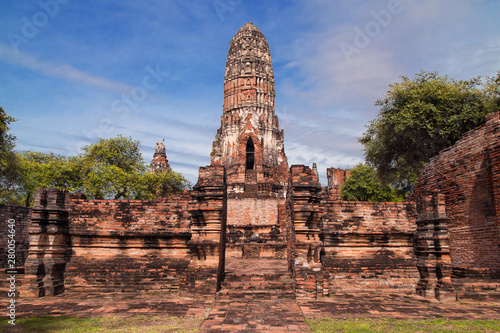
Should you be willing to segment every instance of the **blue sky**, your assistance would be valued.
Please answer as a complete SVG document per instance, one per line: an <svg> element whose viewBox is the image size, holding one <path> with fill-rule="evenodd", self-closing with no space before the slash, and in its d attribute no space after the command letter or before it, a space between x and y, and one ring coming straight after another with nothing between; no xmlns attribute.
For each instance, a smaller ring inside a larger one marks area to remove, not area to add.
<svg viewBox="0 0 500 333"><path fill-rule="evenodd" d="M247 22L253 22L264 34L270 45L276 84L276 113L285 132L285 149L290 165L317 163L323 185L327 167L351 167L363 160L362 146L356 141L379 110L373 105L401 75L412 76L420 70L435 71L456 79L467 79L480 75L494 75L500 68L500 1L425 0L339 1L313 0L291 1L225 0L170 1L160 0L143 1L121 0L111 1L41 0L37 1L3 1L0 7L0 74L0 105L19 121L11 125L11 132L17 136L17 151L29 150L74 155L98 137L128 136L141 141L141 149L146 162L151 160L156 142L165 139L169 161L175 171L182 172L194 185L199 167L209 164L211 147L222 114L224 69L229 42L238 29Z"/></svg>

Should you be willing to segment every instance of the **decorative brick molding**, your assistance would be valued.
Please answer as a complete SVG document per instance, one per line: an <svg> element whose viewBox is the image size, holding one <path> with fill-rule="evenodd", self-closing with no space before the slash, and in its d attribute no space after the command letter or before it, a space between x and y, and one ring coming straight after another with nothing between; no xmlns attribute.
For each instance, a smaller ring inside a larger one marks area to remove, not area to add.
<svg viewBox="0 0 500 333"><path fill-rule="evenodd" d="M225 263L225 256L226 202L226 178L224 166L207 166L200 168L198 181L191 193L190 212L192 219L191 229L192 231L192 238L188 243L191 250L191 255L190 264L188 268L186 281L183 286L184 291L213 294L219 289L223 278Z"/></svg>
<svg viewBox="0 0 500 333"><path fill-rule="evenodd" d="M294 233L293 256L290 260L293 266L293 271L296 283L296 293L297 297L304 297L315 298L318 292L322 293L324 278L323 266L319 259L319 254L322 248L323 243L320 237L321 230L319 225L320 219L320 198L321 187L316 173L308 167L301 165L293 165L290 170L290 188L288 196L290 201L288 205L291 211L291 221L293 225L292 229Z"/></svg>

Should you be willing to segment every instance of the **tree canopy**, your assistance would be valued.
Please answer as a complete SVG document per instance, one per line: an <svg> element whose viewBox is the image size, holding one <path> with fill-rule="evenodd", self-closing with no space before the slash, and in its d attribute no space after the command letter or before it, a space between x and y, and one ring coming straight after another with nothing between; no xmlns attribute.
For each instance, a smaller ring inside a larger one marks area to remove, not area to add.
<svg viewBox="0 0 500 333"><path fill-rule="evenodd" d="M53 188L66 189L72 191L76 190L80 182L80 178L78 162L73 158L69 158L51 153L45 153L28 151L18 154L18 171L19 177L16 190L19 196L24 197L24 204L27 206L31 205L36 190L40 188Z"/></svg>
<svg viewBox="0 0 500 333"><path fill-rule="evenodd" d="M13 148L15 147L15 136L8 133L10 129L9 127L10 123L14 122L17 120L7 114L1 106L0 108L0 175L2 175L6 172L7 166L11 161L12 157Z"/></svg>
<svg viewBox="0 0 500 333"><path fill-rule="evenodd" d="M9 125L17 120L10 116L9 116L1 106L0 108L0 198L3 202L13 204L18 203L18 198L15 189L17 188L17 184L19 180L19 175L17 171L19 166L19 160L16 154L13 150L15 146L15 141L16 139L14 135L8 133L10 129Z"/></svg>
<svg viewBox="0 0 500 333"><path fill-rule="evenodd" d="M140 142L121 136L107 139L100 138L97 142L84 147L81 155L71 157L67 157L51 153L32 152L12 153L13 158L8 169L12 171L1 178L0 201L7 203L30 206L33 202L33 197L36 189L55 188L64 189L85 194L90 199L152 199L160 197L166 197L173 193L181 191L189 187L189 183L181 174L170 171L166 171L152 174L147 172L146 166L139 149Z"/></svg>
<svg viewBox="0 0 500 333"><path fill-rule="evenodd" d="M158 173L148 173L139 148L140 142L121 136L109 139L101 139L96 143L83 148L83 154L78 157L81 168L81 191L89 197L97 199L151 199L157 197L162 197L189 187L189 182L181 175L172 171L166 171Z"/></svg>
<svg viewBox="0 0 500 333"><path fill-rule="evenodd" d="M133 141L132 139L119 136L117 138L105 139L101 138L97 143L89 145L83 148L83 154L79 156L82 179L82 191L93 198L100 199L130 199L141 197L142 189L138 180L146 170L139 148L139 141Z"/></svg>
<svg viewBox="0 0 500 333"><path fill-rule="evenodd" d="M360 201L383 202L398 202L403 200L403 197L397 194L395 190L388 184L383 184L377 174L376 170L368 165L362 163L357 165L350 171L350 175L342 186L341 189L341 199L349 201Z"/></svg>
<svg viewBox="0 0 500 333"><path fill-rule="evenodd" d="M411 191L423 166L443 149L452 145L466 132L484 123L486 115L500 110L500 94L498 86L500 79L500 71L496 78L487 78L485 83L479 78L463 81L458 81L440 76L436 73L427 73L422 71L412 80L407 77L402 77L402 82L390 85L390 90L374 104L380 106L380 114L367 126L367 130L359 140L364 146L366 162L377 170L379 175L384 182L392 184L401 193L407 193Z"/></svg>

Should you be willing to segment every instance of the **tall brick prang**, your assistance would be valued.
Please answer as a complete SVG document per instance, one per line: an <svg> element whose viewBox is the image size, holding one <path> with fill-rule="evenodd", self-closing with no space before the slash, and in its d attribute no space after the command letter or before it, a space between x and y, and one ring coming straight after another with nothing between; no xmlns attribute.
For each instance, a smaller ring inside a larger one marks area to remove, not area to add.
<svg viewBox="0 0 500 333"><path fill-rule="evenodd" d="M226 65L224 81L224 95L223 114L221 118L221 127L217 132L213 145L211 160L211 165L223 165L227 168L236 165L241 165L246 169L256 170L255 166L264 165L276 168L288 169L286 157L284 153L283 131L279 129L278 119L275 115L275 90L273 70L269 46L262 32L251 23L247 23L238 31L230 42ZM281 180L287 181L282 175Z"/></svg>
<svg viewBox="0 0 500 333"><path fill-rule="evenodd" d="M227 214L228 256L255 258L264 257L279 257L284 258L286 245L283 238L284 230L286 184L288 180L288 164L284 149L284 132L280 130L274 107L275 90L273 70L269 46L262 32L251 23L247 23L238 31L230 42L227 58L224 82L224 102L220 128L216 134L211 155L211 164L225 166L227 176Z"/></svg>

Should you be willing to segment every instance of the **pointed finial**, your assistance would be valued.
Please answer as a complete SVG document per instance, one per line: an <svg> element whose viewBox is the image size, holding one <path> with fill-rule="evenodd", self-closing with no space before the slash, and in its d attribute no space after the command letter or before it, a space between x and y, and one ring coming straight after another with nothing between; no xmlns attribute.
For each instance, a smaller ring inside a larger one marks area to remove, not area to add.
<svg viewBox="0 0 500 333"><path fill-rule="evenodd" d="M314 162L313 163L312 169L316 176L318 176L317 164Z"/></svg>

